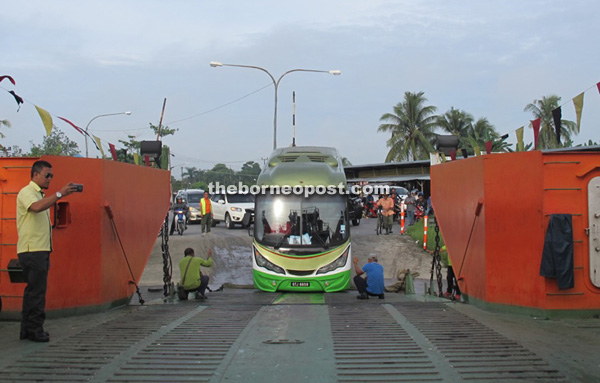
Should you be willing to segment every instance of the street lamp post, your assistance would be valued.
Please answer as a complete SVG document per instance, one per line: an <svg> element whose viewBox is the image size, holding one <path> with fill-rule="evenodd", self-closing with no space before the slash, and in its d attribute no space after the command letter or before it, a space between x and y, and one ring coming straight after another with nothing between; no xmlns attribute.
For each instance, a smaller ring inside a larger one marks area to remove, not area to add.
<svg viewBox="0 0 600 383"><path fill-rule="evenodd" d="M245 65L229 64L225 64L218 62L211 61L210 64L211 67L224 67L222 66L238 67L256 69L260 70L266 73L271 79L273 83L274 87L275 94L274 103L274 130L273 145L273 149L277 149L277 115L278 93L278 86L282 78L288 74L294 72L307 72L324 73L328 73L334 75L340 75L342 71L338 70L331 70L327 71L323 70L303 69L293 69L283 73L276 81L273 75L268 71L262 67Z"/></svg>
<svg viewBox="0 0 600 383"><path fill-rule="evenodd" d="M86 158L90 157L89 156L88 147L88 137L89 139L88 129L91 123L96 119L102 117L125 114L123 115L131 115L131 111L125 111L127 112L112 113L108 114L104 114L98 115L92 118L88 123L85 129L86 134L85 136L85 140Z"/></svg>

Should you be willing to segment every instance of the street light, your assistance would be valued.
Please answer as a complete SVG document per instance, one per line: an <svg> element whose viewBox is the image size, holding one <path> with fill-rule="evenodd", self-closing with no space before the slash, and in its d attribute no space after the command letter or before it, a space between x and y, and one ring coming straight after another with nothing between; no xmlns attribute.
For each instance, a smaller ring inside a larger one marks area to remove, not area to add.
<svg viewBox="0 0 600 383"><path fill-rule="evenodd" d="M132 111L128 111L124 112L106 114L103 114L96 116L89 121L85 129L86 134L85 138L86 158L88 158L89 157L88 152L88 139L89 135L88 133L88 129L91 123L96 119L102 117L125 114L123 115L131 115Z"/></svg>
<svg viewBox="0 0 600 383"><path fill-rule="evenodd" d="M211 61L210 64L211 67L221 67L225 66L257 69L262 71L266 73L271 79L273 83L275 92L274 113L274 130L273 145L273 149L277 148L276 138L277 132L277 114L278 92L278 87L279 83L284 76L290 73L295 72L306 72L327 73L331 74L335 76L342 74L340 70L331 70L327 71L323 70L303 69L293 69L283 73L276 81L272 74L262 67L245 65L229 64L224 64L219 62Z"/></svg>

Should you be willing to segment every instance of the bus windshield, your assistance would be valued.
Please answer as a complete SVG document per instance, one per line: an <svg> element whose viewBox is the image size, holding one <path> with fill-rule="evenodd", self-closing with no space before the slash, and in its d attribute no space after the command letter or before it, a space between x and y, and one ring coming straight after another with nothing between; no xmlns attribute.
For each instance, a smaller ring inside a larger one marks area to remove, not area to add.
<svg viewBox="0 0 600 383"><path fill-rule="evenodd" d="M306 199L301 195L278 195L264 194L256 196L255 225L255 238L259 244L273 247L281 251L296 254L303 249L315 251L343 244L349 237L346 197L342 195L313 195Z"/></svg>

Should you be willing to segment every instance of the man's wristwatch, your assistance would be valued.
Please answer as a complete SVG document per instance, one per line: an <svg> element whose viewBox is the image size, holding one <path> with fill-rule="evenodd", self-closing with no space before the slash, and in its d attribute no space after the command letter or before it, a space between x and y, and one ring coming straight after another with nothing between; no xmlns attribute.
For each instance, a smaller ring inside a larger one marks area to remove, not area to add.
<svg viewBox="0 0 600 383"><path fill-rule="evenodd" d="M62 194L60 192L56 192L56 196L59 200L60 199L62 198Z"/></svg>

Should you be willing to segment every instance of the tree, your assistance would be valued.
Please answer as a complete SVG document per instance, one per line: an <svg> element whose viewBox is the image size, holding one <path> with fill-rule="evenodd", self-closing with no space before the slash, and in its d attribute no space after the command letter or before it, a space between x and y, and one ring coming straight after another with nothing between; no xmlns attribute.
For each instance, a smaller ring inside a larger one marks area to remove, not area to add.
<svg viewBox="0 0 600 383"><path fill-rule="evenodd" d="M222 185L229 185L233 184L235 172L224 164L222 163L217 163L210 171L206 172L206 175L209 180L214 183L218 182Z"/></svg>
<svg viewBox="0 0 600 383"><path fill-rule="evenodd" d="M14 145L10 147L3 147L0 149L6 157L20 157L25 156L22 149L18 146Z"/></svg>
<svg viewBox="0 0 600 383"><path fill-rule="evenodd" d="M507 137L502 138L496 131L493 125L485 118L480 118L472 125L471 134L467 137L466 141L471 147L473 154L476 147L483 151L485 150L485 143L492 141L492 152L505 152L509 150L510 146L506 141Z"/></svg>
<svg viewBox="0 0 600 383"><path fill-rule="evenodd" d="M10 122L7 120L0 120L0 128L3 126L10 128L11 126ZM4 146L0 144L0 150L1 150L6 154L7 154L7 150ZM5 138L5 136L3 132L1 130L0 132L0 138Z"/></svg>
<svg viewBox="0 0 600 383"><path fill-rule="evenodd" d="M169 135L173 135L179 130L177 129L172 129L167 126L163 126L162 128L161 126L159 138L161 138ZM155 135L159 135L159 127L150 123L149 124L151 129L154 131Z"/></svg>
<svg viewBox="0 0 600 383"><path fill-rule="evenodd" d="M125 148L117 151L117 157L119 161L129 163L134 163L134 159L133 154L138 153L139 155L140 145L140 141L135 140L136 137L133 135L128 135L129 141L119 140L119 141Z"/></svg>
<svg viewBox="0 0 600 383"><path fill-rule="evenodd" d="M550 95L539 100L535 100L524 108L524 111L533 113L534 119L540 118L540 129L538 139L538 147L533 149L549 149L553 148L564 147L564 144L558 143L556 135L556 130L553 119L552 111L560 106L560 97L556 95ZM560 134L562 139L566 142L570 141L572 135L578 134L577 126L573 121L565 120L561 120L561 129Z"/></svg>
<svg viewBox="0 0 600 383"><path fill-rule="evenodd" d="M251 185L255 184L258 177L261 171L260 165L253 161L248 161L243 164L241 170L236 174L240 178L240 182L247 185Z"/></svg>
<svg viewBox="0 0 600 383"><path fill-rule="evenodd" d="M393 113L387 113L381 116L380 121L386 122L378 127L378 132L391 132L391 138L387 141L387 145L390 149L385 160L385 162L423 159L427 158L434 149L431 143L436 136L433 131L436 125L436 116L433 115L436 109L434 106L428 106L424 105L427 100L424 96L424 92L415 93L405 92L403 101L394 106Z"/></svg>
<svg viewBox="0 0 600 383"><path fill-rule="evenodd" d="M472 115L464 111L452 108L441 116L437 117L436 124L445 131L451 134L459 137L459 146L465 148L467 145L467 137L473 134L473 123L474 119Z"/></svg>
<svg viewBox="0 0 600 383"><path fill-rule="evenodd" d="M49 136L45 136L41 145L37 145L30 141L32 145L31 151L29 155L36 157L43 155L73 156L79 155L80 154L77 143L71 140L61 131L57 128L54 128Z"/></svg>

